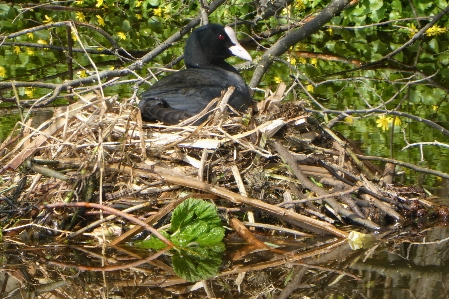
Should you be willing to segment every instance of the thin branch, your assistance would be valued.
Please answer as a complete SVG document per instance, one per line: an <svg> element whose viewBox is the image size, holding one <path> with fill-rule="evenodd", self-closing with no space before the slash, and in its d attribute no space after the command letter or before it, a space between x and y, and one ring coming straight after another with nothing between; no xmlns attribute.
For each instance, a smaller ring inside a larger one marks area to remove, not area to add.
<svg viewBox="0 0 449 299"><path fill-rule="evenodd" d="M320 29L336 15L343 11L350 1L348 0L334 0L313 19L300 28L292 31L282 38L277 41L262 57L254 72L253 76L250 83L250 87L256 87L259 83L262 77L271 65L272 63L272 57L277 57L286 52L290 47L303 40Z"/></svg>

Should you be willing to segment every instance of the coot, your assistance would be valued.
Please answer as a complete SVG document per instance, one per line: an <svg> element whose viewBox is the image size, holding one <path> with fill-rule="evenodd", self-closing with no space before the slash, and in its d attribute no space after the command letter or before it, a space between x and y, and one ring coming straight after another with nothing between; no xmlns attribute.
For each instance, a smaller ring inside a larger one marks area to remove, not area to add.
<svg viewBox="0 0 449 299"><path fill-rule="evenodd" d="M222 91L231 86L235 86L235 91L229 100L228 104L238 111L244 111L251 105L252 101L248 87L236 69L224 60L232 55L248 60L252 60L250 55L238 42L234 30L230 27L226 27L216 24L209 24L195 29L187 41L184 51L184 59L187 69L172 74L158 81L148 90L140 94L139 108L144 121L161 121L167 124L176 124L199 113L215 98L220 96ZM202 118L200 122L206 119Z"/></svg>

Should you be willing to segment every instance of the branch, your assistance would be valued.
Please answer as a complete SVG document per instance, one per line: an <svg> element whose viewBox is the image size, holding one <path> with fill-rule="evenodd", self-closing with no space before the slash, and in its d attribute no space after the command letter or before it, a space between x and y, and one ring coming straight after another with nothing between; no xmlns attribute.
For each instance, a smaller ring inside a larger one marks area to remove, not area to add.
<svg viewBox="0 0 449 299"><path fill-rule="evenodd" d="M432 18L432 21L427 24L427 25L423 27L408 41L394 51L375 62L369 64L369 65L373 64L377 64L384 61L388 60L405 49L406 48L411 45L417 40L423 36L427 30L440 20L443 16L449 12L449 6L446 7L446 8Z"/></svg>
<svg viewBox="0 0 449 299"><path fill-rule="evenodd" d="M303 27L293 31L277 41L262 57L255 70L254 74L250 83L250 87L254 88L258 85L261 79L264 74L272 64L272 57L277 57L284 53L292 46L306 38L317 31L336 15L343 11L350 1L348 0L333 0L330 4L313 19L309 22L305 23Z"/></svg>
<svg viewBox="0 0 449 299"><path fill-rule="evenodd" d="M56 99L62 91L85 84L90 84L98 81L98 79L102 79L114 77L121 77L132 73L134 70L142 68L143 65L149 62L170 47L177 41L178 41L192 29L200 24L200 17L197 17L189 22L188 24L170 37L164 42L138 60L133 63L126 68L111 71L109 70L102 71L88 77L64 82L64 83L52 88L54 91L52 95L44 101L33 106L37 108L46 106ZM68 26L71 21L62 22L47 24L29 29L23 30L7 36L7 38L11 38L31 32L36 31L38 27L40 30L55 27ZM225 0L216 0L208 6L207 14L211 14L221 5L227 1ZM11 87L13 83L4 83L0 82L0 87ZM15 82L14 86L25 86L30 83L20 82ZM29 102L24 102L21 104L25 107L29 107L33 104ZM83 23L74 23L77 24L93 28L97 28L91 25L87 25Z"/></svg>
<svg viewBox="0 0 449 299"><path fill-rule="evenodd" d="M421 122L437 130L443 134L449 137L449 131L443 127L430 120L419 117L412 114L407 113L398 111L394 111L379 109L371 109L349 110L342 111L338 110L319 110L319 111L311 109L305 108L305 111L323 114L339 114L343 115L360 114L365 114L376 113L392 115L405 117L416 121Z"/></svg>

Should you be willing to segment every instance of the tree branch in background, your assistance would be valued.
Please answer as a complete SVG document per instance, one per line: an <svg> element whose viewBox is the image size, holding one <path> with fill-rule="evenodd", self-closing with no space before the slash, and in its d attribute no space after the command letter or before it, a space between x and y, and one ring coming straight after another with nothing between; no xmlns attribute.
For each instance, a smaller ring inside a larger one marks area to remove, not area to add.
<svg viewBox="0 0 449 299"><path fill-rule="evenodd" d="M271 65L273 61L271 57L277 57L286 52L290 47L303 40L320 29L330 20L336 15L342 12L350 1L348 0L334 0L322 11L313 19L306 23L300 28L292 31L282 38L277 41L262 57L256 68L253 76L249 85L253 88L258 85L262 77Z"/></svg>
<svg viewBox="0 0 449 299"><path fill-rule="evenodd" d="M102 79L114 77L122 77L127 75L140 68L145 64L152 60L167 49L171 47L174 43L178 41L192 29L199 25L201 20L199 16L188 23L188 24L170 37L164 42L145 55L140 59L123 69L119 70L109 70L101 71L95 74L85 78L68 81L58 85L52 85L53 94L40 103L34 105L29 101L20 103L25 107L42 107L46 106L56 99L60 94L60 92L79 86L82 84L90 84L94 82L98 79ZM46 29L54 27L55 25L59 27L66 26L72 22L68 22L61 22L43 25L21 31L7 36L7 38L11 38L38 30ZM211 14L227 0L216 0L208 6L207 13ZM14 86L30 86L28 82L14 82ZM6 82L4 83L0 83L0 87L12 87L12 82ZM32 86L36 86L40 83L32 83ZM95 26L90 25L86 27L98 28ZM113 44L117 45L114 39Z"/></svg>

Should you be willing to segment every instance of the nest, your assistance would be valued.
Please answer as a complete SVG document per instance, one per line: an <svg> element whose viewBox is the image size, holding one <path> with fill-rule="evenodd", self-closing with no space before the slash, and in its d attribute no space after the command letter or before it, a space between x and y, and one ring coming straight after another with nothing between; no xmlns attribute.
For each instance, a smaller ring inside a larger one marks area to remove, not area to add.
<svg viewBox="0 0 449 299"><path fill-rule="evenodd" d="M163 218L187 197L201 198L213 201L229 224L248 242L253 243L252 234L243 225L281 232L289 236L331 235L345 239L350 235L346 227L375 230L403 221L405 217L426 215L433 204L426 200L422 190L415 188L395 188L391 183L392 176L367 160L345 139L319 123L305 111L302 102L281 103L283 91L279 91L258 104L256 115L228 116L219 109L212 114L207 122L199 126L142 123L138 109L130 103L119 103L113 98L106 99L93 95L58 111L53 117L35 129L30 128L3 143L2 174L4 186L10 187L1 204L1 219L5 237L12 238L18 234L22 242L31 243L55 237L72 242L88 238L116 245L127 241ZM127 232L102 230L100 237L91 232L102 223L120 222ZM447 210L441 208L440 215L448 215ZM100 212L108 216L99 220ZM130 229L128 223L138 224Z"/></svg>

